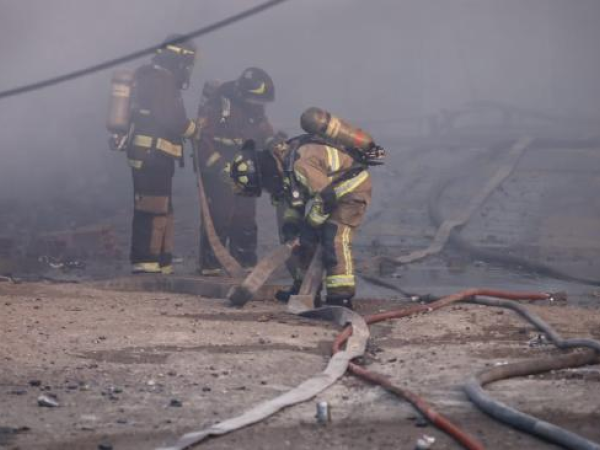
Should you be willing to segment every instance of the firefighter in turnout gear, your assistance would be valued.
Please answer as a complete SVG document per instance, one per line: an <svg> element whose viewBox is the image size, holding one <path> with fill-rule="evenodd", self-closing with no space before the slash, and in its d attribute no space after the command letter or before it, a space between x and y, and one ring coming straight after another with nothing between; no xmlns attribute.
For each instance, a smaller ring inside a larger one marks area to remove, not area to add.
<svg viewBox="0 0 600 450"><path fill-rule="evenodd" d="M231 181L225 170L227 164L241 148L244 141L250 139L262 146L273 134L273 130L265 113L265 104L274 100L274 86L270 77L264 70L257 68L248 68L235 80L218 85L214 83L205 85L204 100L200 106L198 123L200 127L197 160L202 176L212 219L219 238L235 259L244 267L250 267L256 264L257 231L256 214L256 199L236 196L233 191ZM201 229L200 256L200 267L202 275L216 275L220 273L220 266L211 249L205 232Z"/></svg>
<svg viewBox="0 0 600 450"><path fill-rule="evenodd" d="M130 259L133 273L172 273L173 222L172 181L176 161L183 162L183 141L196 135L197 124L186 116L180 90L187 88L197 49L189 40L176 41L182 36L174 35L167 38L164 45L158 49L150 64L139 67L134 73L131 103L131 119L127 155L133 177L134 203Z"/></svg>
<svg viewBox="0 0 600 450"><path fill-rule="evenodd" d="M231 165L230 173L240 195L258 196L264 188L282 208L281 230L286 242L298 238L300 244L295 251L297 262L293 275L294 283L290 290L278 292L278 300L286 301L299 290L303 276L318 243L322 244L325 272L326 304L351 307L356 287L352 250L353 236L362 221L371 199L371 181L367 166L381 163L383 149L375 145L367 134L330 115L329 117L343 125L342 131L354 133L354 137L367 136L371 142L362 149L340 143L359 142L355 139L342 140L331 137L340 130L330 126L324 130L330 133L311 133L293 138L287 141L273 141L267 150L255 152L247 145L247 150L236 156ZM314 127L305 127L304 116L315 108L303 114L303 129L315 131Z"/></svg>

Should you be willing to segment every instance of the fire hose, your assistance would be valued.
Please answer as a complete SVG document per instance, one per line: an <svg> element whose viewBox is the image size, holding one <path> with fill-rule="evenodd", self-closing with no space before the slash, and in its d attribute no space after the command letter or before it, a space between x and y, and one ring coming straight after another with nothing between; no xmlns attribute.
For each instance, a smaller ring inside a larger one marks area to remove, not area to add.
<svg viewBox="0 0 600 450"><path fill-rule="evenodd" d="M504 251L495 251L476 246L470 243L458 233L454 232L450 232L448 238L450 244L473 257L511 269L517 268L552 278L567 281L577 282L596 286L600 286L600 280L596 280L588 279L565 273L557 269L538 262L534 262L524 258L508 254ZM431 221L436 227L440 227L448 221L442 217L439 202L442 194L452 182L456 182L459 178L453 177L441 181L433 190L428 201L428 213Z"/></svg>
<svg viewBox="0 0 600 450"><path fill-rule="evenodd" d="M542 358L498 366L484 371L470 378L463 389L471 401L480 409L494 419L568 449L577 450L600 450L600 445L562 428L514 409L492 398L486 394L483 388L486 384L519 376L524 376L551 371L582 366L597 363L599 359L597 354L589 350L584 353L575 353L548 358Z"/></svg>
<svg viewBox="0 0 600 450"><path fill-rule="evenodd" d="M436 412L426 401L416 394L392 384L385 376L371 372L354 363L349 363L349 371L360 377L378 385L411 403L420 412L434 425L451 436L465 448L471 450L480 450L484 448L480 443L463 431L442 415ZM550 298L550 294L527 292L513 292L482 289L471 289L442 298L432 303L424 305L417 305L402 309L366 316L365 320L367 324L371 324L387 320L400 318L422 313L430 312L444 307L456 302L463 301L477 295L483 295L511 299L545 300ZM348 325L337 337L333 346L334 354L339 351L344 343L353 333L352 327Z"/></svg>
<svg viewBox="0 0 600 450"><path fill-rule="evenodd" d="M454 220L447 219L435 224L438 228L435 237L431 243L427 248L413 252L407 255L401 256L394 258L383 258L395 264L407 264L441 252L451 236L454 230L464 226L469 220L475 211L478 210L485 201L491 194L504 180L510 176L525 151L535 140L530 137L523 137L516 142L511 148L507 155L507 159L498 169L476 196L471 199L466 209L459 214Z"/></svg>
<svg viewBox="0 0 600 450"><path fill-rule="evenodd" d="M273 399L263 402L239 416L220 422L206 429L188 433L179 438L174 444L162 447L156 450L183 450L212 436L222 435L258 422L272 415L286 407L309 400L333 384L344 375L351 360L364 354L369 334L368 327L360 315L342 307L329 307L307 311L304 316L331 321L341 326L351 323L356 335L346 348L332 357L324 371L305 381L293 389Z"/></svg>
<svg viewBox="0 0 600 450"><path fill-rule="evenodd" d="M525 137L517 141L510 150L505 162L499 166L495 174L474 198L469 203L466 209L455 219L447 219L442 216L439 205L440 197L449 185L459 180L462 175L455 175L440 181L434 188L428 200L428 213L431 221L437 230L434 240L427 248L394 258L385 256L375 258L379 261L386 261L393 264L407 264L441 252L448 243L468 254L476 258L511 269L517 268L561 280L600 286L600 280L587 279L566 273L553 267L499 251L495 251L476 246L470 243L456 232L465 225L472 215L484 202L495 189L512 173L525 150L532 147L555 146L561 143L545 139ZM578 143L569 141L563 144L573 145ZM494 148L493 154L497 153Z"/></svg>
<svg viewBox="0 0 600 450"><path fill-rule="evenodd" d="M560 349L585 348L592 349L582 353L574 353L557 357L537 359L498 366L483 371L469 379L464 388L466 394L475 405L490 416L498 420L521 430L572 450L600 450L600 445L562 428L521 412L493 399L485 393L483 386L493 382L519 376L526 376L556 370L592 364L600 362L600 342L592 339L564 339L537 315L522 305L513 302L496 299L472 299L468 302L480 305L508 308L516 312L542 332Z"/></svg>
<svg viewBox="0 0 600 450"><path fill-rule="evenodd" d="M194 170L196 174L196 179L199 198L200 213L201 219L202 232L206 233L207 240L216 258L221 265L230 276L241 278L245 275L245 271L238 262L231 255L222 243L216 232L210 211L210 207L207 199L202 176L201 169L198 162L198 144L196 140L192 139Z"/></svg>
<svg viewBox="0 0 600 450"><path fill-rule="evenodd" d="M285 394L260 404L239 416L219 423L209 428L184 435L174 445L162 447L158 450L183 450L211 436L221 435L258 422L284 408L310 399L337 381L347 369L352 373L380 386L409 402L435 426L448 434L468 450L482 450L484 446L431 407L426 401L416 394L393 384L387 377L367 370L351 361L364 353L369 333L368 324L430 312L460 301L489 302L490 306L500 305L501 300L475 300L474 296L486 296L512 300L543 300L552 299L551 294L532 292L513 292L483 289L471 289L442 298L432 303L371 315L364 318L344 308L330 307L307 311L301 314L307 317L329 320L340 325L347 325L336 338L333 345L333 356L325 370ZM523 424L534 425L529 427L537 431L542 423L550 439L558 435L567 435L571 442L586 439L534 419L520 419ZM586 355L574 354L557 360L551 368L588 364L596 360L598 356L590 354ZM561 342L560 338L536 316L519 305L507 302L505 303L526 317L533 317L533 323L557 342ZM584 345L598 350L599 344L595 341L583 339L561 341L562 348ZM494 368L490 375L480 374L481 380L474 382L483 384L499 379L498 370L503 376L505 369L514 365L506 366L502 369ZM484 393L480 392L483 403L491 404L496 410L499 408L495 402L486 400ZM599 450L598 446L568 447L568 448L588 450ZM525 366L527 370L533 365L539 367L544 365L535 361ZM524 362L519 368L522 374ZM528 427L521 426L526 432ZM477 393L477 389L473 387L473 392ZM484 391L479 384L479 390ZM342 350L345 342L347 346Z"/></svg>

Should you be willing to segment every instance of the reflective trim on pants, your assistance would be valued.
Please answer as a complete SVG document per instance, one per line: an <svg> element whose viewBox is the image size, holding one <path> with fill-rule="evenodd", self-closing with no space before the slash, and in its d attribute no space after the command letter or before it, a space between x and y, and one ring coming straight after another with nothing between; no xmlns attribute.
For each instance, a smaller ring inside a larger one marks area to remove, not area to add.
<svg viewBox="0 0 600 450"><path fill-rule="evenodd" d="M148 195L134 194L134 206L135 210L149 213L162 215L169 213L170 202L170 198L167 196L158 196Z"/></svg>
<svg viewBox="0 0 600 450"><path fill-rule="evenodd" d="M158 262L145 262L143 263L138 263L132 264L132 272L135 273L161 273L161 269Z"/></svg>
<svg viewBox="0 0 600 450"><path fill-rule="evenodd" d="M354 287L356 283L355 282L355 275L333 275L326 277L325 285L327 289L343 287Z"/></svg>
<svg viewBox="0 0 600 450"><path fill-rule="evenodd" d="M341 224L327 223L325 232L327 237L324 241L324 261L326 264L327 275L325 279L325 285L328 289L328 294L330 289L343 288L354 288L356 283L355 280L351 248L352 228Z"/></svg>
<svg viewBox="0 0 600 450"><path fill-rule="evenodd" d="M128 161L129 166L134 169L139 170L141 169L143 165L143 161L129 158Z"/></svg>

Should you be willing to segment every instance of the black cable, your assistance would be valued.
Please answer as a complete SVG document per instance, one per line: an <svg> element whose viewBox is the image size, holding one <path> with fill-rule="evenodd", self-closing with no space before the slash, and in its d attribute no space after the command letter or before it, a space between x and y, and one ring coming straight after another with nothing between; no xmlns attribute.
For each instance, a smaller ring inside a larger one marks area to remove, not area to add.
<svg viewBox="0 0 600 450"><path fill-rule="evenodd" d="M563 350L584 347L596 351L600 357L600 340L584 338L574 338L564 339L548 324L536 314L523 305L513 301L488 298L475 298L468 301L470 303L487 306L504 308L513 310L547 336L550 341L557 347Z"/></svg>
<svg viewBox="0 0 600 450"><path fill-rule="evenodd" d="M259 5L202 28L183 35L177 39L130 53L129 54L62 75L0 92L0 99L18 95L37 90L65 82L116 66L121 64L153 53L159 48L165 45L175 44L207 34L257 14L284 2L288 0L269 0Z"/></svg>

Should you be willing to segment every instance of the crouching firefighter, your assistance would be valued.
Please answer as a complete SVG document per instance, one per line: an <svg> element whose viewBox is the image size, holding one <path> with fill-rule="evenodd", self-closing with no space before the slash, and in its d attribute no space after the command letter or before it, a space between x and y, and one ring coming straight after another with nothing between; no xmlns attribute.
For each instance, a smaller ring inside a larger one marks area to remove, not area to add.
<svg viewBox="0 0 600 450"><path fill-rule="evenodd" d="M133 273L172 273L173 222L172 179L176 160L183 164L183 140L195 136L197 127L195 122L187 118L180 91L187 88L194 63L196 50L194 44L178 35L168 37L149 63L138 68L131 77L131 93L129 101L129 121L126 138L118 135L113 136L116 146L126 150L133 177L134 203L130 257ZM115 95L115 82L113 76L113 98Z"/></svg>
<svg viewBox="0 0 600 450"><path fill-rule="evenodd" d="M286 242L299 238L300 245L293 251L296 262L293 272L294 283L288 290L278 292L277 299L287 301L291 295L298 293L303 277L318 243L322 244L325 271L326 304L351 307L356 288L352 250L352 238L364 216L371 199L371 183L368 166L383 164L384 150L375 144L368 134L317 108L310 108L301 116L301 127L308 133L285 141L273 142L266 150L253 151L250 144L245 145L245 151L236 156L230 167L230 174L240 195L259 196L263 189L269 192L274 200L282 210L280 222L281 232Z"/></svg>

